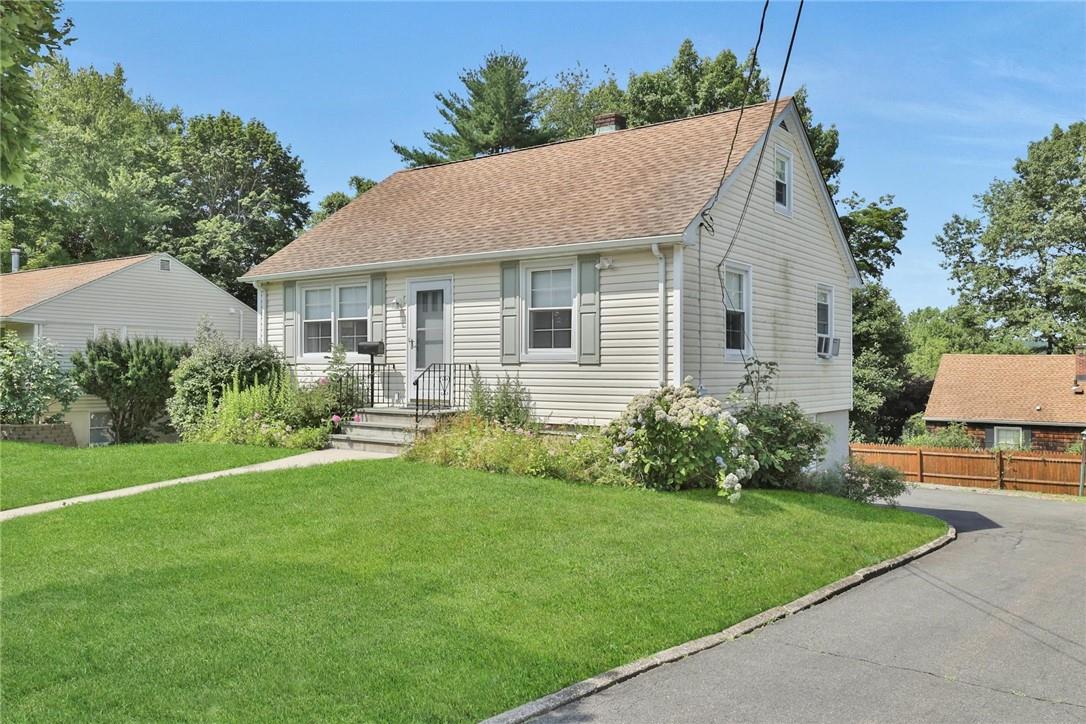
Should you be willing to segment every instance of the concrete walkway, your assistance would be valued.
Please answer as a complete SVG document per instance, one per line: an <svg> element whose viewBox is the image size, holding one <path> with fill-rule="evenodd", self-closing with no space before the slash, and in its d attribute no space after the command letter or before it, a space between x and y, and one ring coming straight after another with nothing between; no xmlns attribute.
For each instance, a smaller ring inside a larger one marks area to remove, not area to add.
<svg viewBox="0 0 1086 724"><path fill-rule="evenodd" d="M305 467L352 460L363 460L393 457L391 454L337 449L324 449L245 466L123 488L105 491L54 501L0 511L0 522L19 517L47 512L75 504L126 497L161 488L203 481L226 476L255 472L262 472Z"/></svg>
<svg viewBox="0 0 1086 724"><path fill-rule="evenodd" d="M958 541L818 606L736 640L644 674L541 717L549 721L576 722L830 721L835 722L1059 722L1086 721L1086 505L1077 502L975 493L961 490L914 489L902 499L903 506L939 516L958 528Z"/></svg>

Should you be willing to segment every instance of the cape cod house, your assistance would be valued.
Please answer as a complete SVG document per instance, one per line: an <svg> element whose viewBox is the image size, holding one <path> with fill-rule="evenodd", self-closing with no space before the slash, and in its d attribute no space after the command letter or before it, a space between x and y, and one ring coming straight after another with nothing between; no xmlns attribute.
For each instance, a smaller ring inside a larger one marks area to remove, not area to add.
<svg viewBox="0 0 1086 724"><path fill-rule="evenodd" d="M149 254L0 274L0 329L15 331L23 340L46 339L55 344L63 366L69 369L72 353L84 350L87 340L109 332L120 337L154 337L173 342L191 342L204 317L228 338L254 339L256 332L256 311L167 253ZM77 445L111 443L110 414L103 399L85 394L75 401L63 419L71 425ZM18 269L18 250L13 250L13 269Z"/></svg>
<svg viewBox="0 0 1086 724"><path fill-rule="evenodd" d="M795 399L809 414L833 427L832 459L846 457L852 374L850 290L860 279L794 103L787 99L774 111L771 103L626 130L621 116L600 117L596 135L459 162L398 171L241 277L258 289L258 337L282 350L303 375L320 375L333 345L343 344L352 362L365 365L370 357L354 353L359 342L377 342L373 402L398 407L424 400L423 411L437 396L446 405L462 404L465 372L470 366L490 382L510 374L528 386L539 418L552 424L602 424L618 415L633 395L689 377L724 398L743 380L745 359L778 362L777 399ZM740 232L734 233L744 205L748 206Z"/></svg>

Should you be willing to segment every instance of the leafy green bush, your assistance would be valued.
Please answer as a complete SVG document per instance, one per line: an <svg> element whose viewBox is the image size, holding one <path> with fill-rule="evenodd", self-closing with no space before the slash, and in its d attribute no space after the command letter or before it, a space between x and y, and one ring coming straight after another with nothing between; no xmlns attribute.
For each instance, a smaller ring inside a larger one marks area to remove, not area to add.
<svg viewBox="0 0 1086 724"><path fill-rule="evenodd" d="M173 374L174 395L166 403L171 422L184 439L198 427L210 401L213 409L224 389L230 387L236 378L241 388L285 374L285 365L278 351L269 346L241 340L229 340L205 322L198 329L192 353L179 364Z"/></svg>
<svg viewBox="0 0 1086 724"><path fill-rule="evenodd" d="M1074 443L1073 443L1067 447L1066 452L1072 454L1081 454L1083 449L1083 444L1082 440L1080 440Z"/></svg>
<svg viewBox="0 0 1086 724"><path fill-rule="evenodd" d="M902 444L923 447L957 448L978 449L978 444L968 433L964 424L955 422L928 431L921 414L913 416L907 423L902 438Z"/></svg>
<svg viewBox="0 0 1086 724"><path fill-rule="evenodd" d="M16 332L5 329L0 337L0 423L31 424L42 422L52 422L60 418L81 392L68 373L62 369L55 347L46 340L39 339L31 343L20 340ZM60 409L50 416L46 414L55 403Z"/></svg>
<svg viewBox="0 0 1086 724"><path fill-rule="evenodd" d="M453 467L539 477L549 477L578 482L604 484L628 484L629 480L620 470L610 454L611 443L597 431L575 434L546 434L523 428L510 428L467 412L444 423L436 430L418 439L405 454L407 458Z"/></svg>
<svg viewBox="0 0 1086 724"><path fill-rule="evenodd" d="M719 400L699 394L689 380L680 387L667 386L633 398L621 416L607 427L605 433L613 444L612 454L620 466L635 482L646 487L666 490L717 485L721 493L737 501L742 482L758 469L759 463L749 452L747 427L722 408Z"/></svg>
<svg viewBox="0 0 1086 724"><path fill-rule="evenodd" d="M72 356L73 378L84 391L102 398L110 411L113 439L119 443L144 441L150 438L153 424L162 417L166 410L166 403L173 392L171 376L181 360L189 351L187 345L177 345L154 338L137 338L122 340L110 333L88 341L84 352L77 352Z"/></svg>
<svg viewBox="0 0 1086 724"><path fill-rule="evenodd" d="M735 417L751 431L747 442L758 464L750 482L754 487L794 488L798 485L803 473L825 455L827 437L830 431L827 427L814 421L794 402L769 404L751 402L739 408Z"/></svg>
<svg viewBox="0 0 1086 724"><path fill-rule="evenodd" d="M907 489L903 474L896 468L853 461L831 469L810 474L801 480L800 489L810 492L820 492L850 499L855 501L871 503L881 501L894 506L897 500Z"/></svg>
<svg viewBox="0 0 1086 724"><path fill-rule="evenodd" d="M471 387L469 395L469 412L477 418L511 427L526 427L532 422L533 408L530 392L520 381L518 377L512 377L507 374L492 388L481 376L478 369L473 369Z"/></svg>
<svg viewBox="0 0 1086 724"><path fill-rule="evenodd" d="M300 392L289 377L281 375L267 383L254 384L242 389L239 379L235 378L233 384L224 390L217 405L210 401L198 427L189 432L188 439L196 442L227 443L276 447L320 449L326 445L331 425L328 418L321 419L317 424L297 427L286 420L297 420L296 401L301 397Z"/></svg>

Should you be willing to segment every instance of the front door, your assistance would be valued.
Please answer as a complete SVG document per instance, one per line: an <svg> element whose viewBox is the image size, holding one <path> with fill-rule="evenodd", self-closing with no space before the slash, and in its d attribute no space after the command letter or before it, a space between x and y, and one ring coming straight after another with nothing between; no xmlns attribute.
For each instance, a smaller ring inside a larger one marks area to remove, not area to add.
<svg viewBox="0 0 1086 724"><path fill-rule="evenodd" d="M433 363L451 363L451 281L447 280L415 281L409 283L408 296L408 393L411 399L415 398L415 387L412 383Z"/></svg>

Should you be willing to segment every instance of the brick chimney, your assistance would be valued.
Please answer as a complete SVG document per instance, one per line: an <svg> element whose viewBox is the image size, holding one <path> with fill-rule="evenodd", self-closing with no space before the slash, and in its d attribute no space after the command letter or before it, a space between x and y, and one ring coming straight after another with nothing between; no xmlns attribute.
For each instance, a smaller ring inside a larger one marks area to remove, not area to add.
<svg viewBox="0 0 1086 724"><path fill-rule="evenodd" d="M1086 387L1086 345L1076 347L1076 366L1074 390L1076 394L1083 394L1084 387Z"/></svg>
<svg viewBox="0 0 1086 724"><path fill-rule="evenodd" d="M595 131L595 135L599 135L625 129L627 128L627 120L625 115L617 112L613 112L594 116Z"/></svg>

